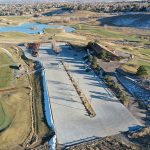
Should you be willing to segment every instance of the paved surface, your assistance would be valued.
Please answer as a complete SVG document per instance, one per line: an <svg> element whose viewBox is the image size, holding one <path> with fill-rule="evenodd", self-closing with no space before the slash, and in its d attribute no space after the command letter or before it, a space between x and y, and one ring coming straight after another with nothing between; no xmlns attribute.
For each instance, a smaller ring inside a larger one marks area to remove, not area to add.
<svg viewBox="0 0 150 150"><path fill-rule="evenodd" d="M81 59L84 54L80 53L76 53L76 52L66 47L61 44L63 50L59 56L55 55L48 44L43 44L41 47L39 52L40 56L40 60L42 61L45 68L45 72L47 83L51 104L52 111L53 115L55 128L56 129L57 143L65 145L69 145L73 143L87 139L92 139L98 137L103 137L116 134L131 129L140 124L132 115L109 91L103 82L96 77L93 73L86 73L84 69L84 65L82 59ZM93 108L96 113L96 117L90 118L87 114L84 107L81 102L69 78L64 70L62 65L59 63L62 58L65 60L66 64L68 64L71 71L74 77L78 81L81 88L90 100Z"/></svg>

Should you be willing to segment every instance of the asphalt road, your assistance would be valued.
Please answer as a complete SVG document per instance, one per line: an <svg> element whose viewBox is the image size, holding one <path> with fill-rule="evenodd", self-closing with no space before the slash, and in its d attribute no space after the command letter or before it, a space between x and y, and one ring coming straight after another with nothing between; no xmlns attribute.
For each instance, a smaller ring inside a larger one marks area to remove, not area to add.
<svg viewBox="0 0 150 150"><path fill-rule="evenodd" d="M78 53L70 49L62 43L59 44L62 49L61 54L57 57L51 49L51 44L42 44L40 48L39 55L39 60L41 60L45 68L45 75L49 94L56 133L57 138L57 142L62 145L69 145L74 143L83 141L87 139L91 139L99 137L103 137L116 134L132 129L140 124L132 115L107 88L105 84L92 73L86 73L84 67L84 62L82 61L83 53L79 52ZM93 108L96 113L96 117L90 118L87 114L83 105L65 71L63 67L59 61L63 59L68 66L73 76L78 82L80 87L89 99ZM30 54L27 55L30 56Z"/></svg>

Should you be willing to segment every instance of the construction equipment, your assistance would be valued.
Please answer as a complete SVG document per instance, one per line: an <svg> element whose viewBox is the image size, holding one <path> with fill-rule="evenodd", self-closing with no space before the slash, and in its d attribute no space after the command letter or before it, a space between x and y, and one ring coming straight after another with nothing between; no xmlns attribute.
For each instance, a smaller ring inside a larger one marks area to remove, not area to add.
<svg viewBox="0 0 150 150"><path fill-rule="evenodd" d="M38 57L38 52L40 45L40 43L28 43L27 46L28 49L32 49L32 56L34 57Z"/></svg>

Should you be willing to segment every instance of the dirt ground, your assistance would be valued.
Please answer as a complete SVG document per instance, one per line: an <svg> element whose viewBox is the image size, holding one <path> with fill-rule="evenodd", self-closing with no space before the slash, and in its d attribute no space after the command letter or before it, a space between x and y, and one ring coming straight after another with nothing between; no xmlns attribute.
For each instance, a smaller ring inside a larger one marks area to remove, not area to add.
<svg viewBox="0 0 150 150"><path fill-rule="evenodd" d="M122 133L118 135L108 137L101 139L97 139L93 141L88 142L79 144L74 146L69 146L71 147L64 149L67 150L149 150L150 146L149 137L150 139L150 128L148 127L146 127L138 131L134 132L130 132Z"/></svg>
<svg viewBox="0 0 150 150"><path fill-rule="evenodd" d="M92 141L94 142L89 142L75 146L73 146L67 149L68 150L134 150L137 148L133 145L128 145L130 144L126 143L122 140L120 140L120 138L116 136L112 137L107 137L103 139Z"/></svg>

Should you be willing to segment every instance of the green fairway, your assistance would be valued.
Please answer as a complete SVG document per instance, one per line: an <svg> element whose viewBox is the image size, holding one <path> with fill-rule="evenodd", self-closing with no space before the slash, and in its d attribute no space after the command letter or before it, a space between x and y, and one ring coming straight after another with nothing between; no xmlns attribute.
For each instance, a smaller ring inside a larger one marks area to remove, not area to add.
<svg viewBox="0 0 150 150"><path fill-rule="evenodd" d="M145 49L141 47L136 46L134 44L136 44L138 45L139 43L142 47L144 44L145 43L147 43L147 40L143 38L139 38L141 37L136 35L138 34L134 30L134 34L130 34L130 32L126 32L126 30L120 28L120 30L116 28L108 27L102 27L83 24L76 24L72 26L76 29L77 34L81 34L80 33L87 35L86 34L93 36L94 34L95 36L100 37L98 42L102 43L111 49L116 49L114 50L122 51L126 53L132 54L136 57L130 61L122 66L124 70L134 73L136 73L138 67L141 65L145 66L149 75L150 75L150 67L149 63L150 57L150 53L149 49ZM122 44L117 44L111 43L111 45L107 45L108 44L107 41L126 41L131 42L131 44L124 45ZM134 43L133 45L132 46L132 41ZM149 32L146 33L149 34ZM124 49L125 48L127 49Z"/></svg>
<svg viewBox="0 0 150 150"><path fill-rule="evenodd" d="M0 131L4 129L9 126L10 122L11 124L11 119L10 115L6 112L0 99Z"/></svg>
<svg viewBox="0 0 150 150"><path fill-rule="evenodd" d="M105 38L113 40L122 40L126 39L124 40L135 41L139 41L139 38L135 36L137 35L130 35L123 32L120 30L115 29L117 28L112 28L114 29L107 27L93 26L82 24L78 24L71 26L75 28L77 33L87 33L93 35L100 36L101 38Z"/></svg>
<svg viewBox="0 0 150 150"><path fill-rule="evenodd" d="M45 33L52 34L56 34L65 32L64 29L58 29L60 28L56 29L47 28L43 31L45 31Z"/></svg>
<svg viewBox="0 0 150 150"><path fill-rule="evenodd" d="M147 70L149 76L150 74L150 67L149 62L138 58L137 56L136 58L130 61L122 66L123 68L124 69L132 73L136 73L137 70L140 65L146 66L145 67Z"/></svg>
<svg viewBox="0 0 150 150"><path fill-rule="evenodd" d="M147 62L140 59L141 60L138 60L139 67L141 65L145 66L146 70L147 69L149 76L150 74L150 62Z"/></svg>
<svg viewBox="0 0 150 150"><path fill-rule="evenodd" d="M5 26L14 25L18 25L23 23L28 22L30 21L31 17L27 16L0 16L0 26Z"/></svg>
<svg viewBox="0 0 150 150"><path fill-rule="evenodd" d="M149 57L150 60L150 50L148 49L142 49L141 47L140 52L140 53Z"/></svg>
<svg viewBox="0 0 150 150"><path fill-rule="evenodd" d="M0 33L0 41L4 43L5 43L5 41L12 43L16 43L25 42L31 41L38 40L38 35L24 34L26 33L18 32L3 32L5 33Z"/></svg>
<svg viewBox="0 0 150 150"><path fill-rule="evenodd" d="M5 53L0 49L0 88L4 88L10 85L11 85L12 81L14 80L14 76L13 71L9 66L9 65L13 64L13 60Z"/></svg>
<svg viewBox="0 0 150 150"><path fill-rule="evenodd" d="M123 38L124 36L125 35L119 32L108 30L107 28L101 27L90 26L81 24L77 24L79 25L75 25L73 26L77 31L85 33L84 32L86 33L98 35L103 37L116 38Z"/></svg>

